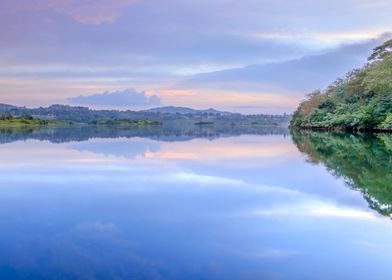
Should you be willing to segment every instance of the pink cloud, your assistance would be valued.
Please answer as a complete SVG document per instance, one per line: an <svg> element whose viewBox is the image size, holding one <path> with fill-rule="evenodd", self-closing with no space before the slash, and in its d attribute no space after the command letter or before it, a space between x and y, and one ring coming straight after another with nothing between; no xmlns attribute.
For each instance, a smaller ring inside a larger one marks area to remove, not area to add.
<svg viewBox="0 0 392 280"><path fill-rule="evenodd" d="M113 23L120 14L122 9L136 2L138 0L32 0L28 1L22 0L15 0L9 2L7 6L9 12L13 13L41 11L50 11L65 15L80 23L90 24Z"/></svg>

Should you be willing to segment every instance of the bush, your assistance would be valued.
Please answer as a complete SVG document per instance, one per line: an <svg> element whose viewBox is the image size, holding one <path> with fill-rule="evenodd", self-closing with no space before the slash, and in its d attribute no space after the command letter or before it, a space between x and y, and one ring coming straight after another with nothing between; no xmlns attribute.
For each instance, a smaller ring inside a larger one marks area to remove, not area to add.
<svg viewBox="0 0 392 280"><path fill-rule="evenodd" d="M381 129L385 129L392 130L392 113L389 113L386 118L380 125L380 127Z"/></svg>

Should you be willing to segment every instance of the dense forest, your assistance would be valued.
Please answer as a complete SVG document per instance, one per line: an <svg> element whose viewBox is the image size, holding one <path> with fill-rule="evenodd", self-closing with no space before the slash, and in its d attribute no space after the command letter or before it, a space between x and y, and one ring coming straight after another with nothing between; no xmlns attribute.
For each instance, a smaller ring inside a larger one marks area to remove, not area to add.
<svg viewBox="0 0 392 280"><path fill-rule="evenodd" d="M339 78L323 91L317 90L309 94L307 100L302 102L294 114L291 122L291 126L305 128L334 129L338 129L355 131L376 130L392 130L392 39L374 49L366 64L362 68L356 69L346 74L345 78Z"/></svg>
<svg viewBox="0 0 392 280"><path fill-rule="evenodd" d="M392 136L388 134L377 135L373 134L358 135L339 132L320 132L305 130L291 130L292 136L294 142L300 151L308 156L308 160L315 164L323 164L336 176L344 179L349 187L361 192L371 208L383 215L392 216Z"/></svg>

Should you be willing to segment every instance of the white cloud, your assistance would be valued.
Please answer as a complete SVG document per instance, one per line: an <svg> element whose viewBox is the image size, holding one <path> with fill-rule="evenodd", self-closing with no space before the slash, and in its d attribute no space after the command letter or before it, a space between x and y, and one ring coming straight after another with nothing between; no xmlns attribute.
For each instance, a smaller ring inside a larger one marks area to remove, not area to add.
<svg viewBox="0 0 392 280"><path fill-rule="evenodd" d="M107 92L90 95L84 96L80 96L68 99L68 101L74 104L85 105L115 106L125 107L128 106L146 106L150 107L162 105L159 97L155 95L148 96L145 92L139 92L133 89L127 89L123 91Z"/></svg>
<svg viewBox="0 0 392 280"><path fill-rule="evenodd" d="M288 95L304 96L307 92L312 90L325 87L336 79L354 68L364 65L373 48L388 38L392 37L392 34L385 34L379 37L358 43L347 44L331 50L314 55L309 55L296 59L273 63L255 64L240 68L236 68L213 72L195 75L181 82L183 87L208 88L216 88L229 90L256 91L262 92L269 91L277 95L285 90L288 91ZM328 34L320 37L328 40Z"/></svg>
<svg viewBox="0 0 392 280"><path fill-rule="evenodd" d="M13 0L10 2L5 2L10 12L17 13L28 11L50 11L68 16L79 23L90 24L113 23L119 15L122 9L134 3L136 0L59 0L31 0L27 1L19 0Z"/></svg>

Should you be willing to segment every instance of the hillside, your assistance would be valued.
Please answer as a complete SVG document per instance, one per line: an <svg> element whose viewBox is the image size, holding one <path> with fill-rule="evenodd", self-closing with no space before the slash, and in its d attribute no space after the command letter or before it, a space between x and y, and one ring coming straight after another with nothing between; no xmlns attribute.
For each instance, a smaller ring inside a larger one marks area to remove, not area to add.
<svg viewBox="0 0 392 280"><path fill-rule="evenodd" d="M161 107L144 110L143 112L154 113L158 113L179 114L199 114L197 113L206 114L215 114L226 115L230 115L233 113L220 111L211 108L206 110L198 110L185 107L167 106L165 107Z"/></svg>
<svg viewBox="0 0 392 280"><path fill-rule="evenodd" d="M334 129L350 130L354 131L359 130L392 130L392 39L374 49L368 60L368 63L363 67L359 69L355 69L348 73L343 79L338 79L322 92L318 90L309 94L307 100L302 102L294 114L291 122L291 126L305 128Z"/></svg>

